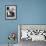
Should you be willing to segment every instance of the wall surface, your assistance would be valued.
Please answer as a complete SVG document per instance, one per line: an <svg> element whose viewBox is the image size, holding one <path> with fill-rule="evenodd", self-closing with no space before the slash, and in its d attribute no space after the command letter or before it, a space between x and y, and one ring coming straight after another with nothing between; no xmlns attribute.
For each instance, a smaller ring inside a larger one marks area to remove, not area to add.
<svg viewBox="0 0 46 46"><path fill-rule="evenodd" d="M37 29L38 30L43 30L44 31L45 30L46 32L46 25L22 25L20 26L21 30L28 30L26 29L32 30L30 29L35 30Z"/></svg>
<svg viewBox="0 0 46 46"><path fill-rule="evenodd" d="M0 44L7 44L8 43L8 39L7 39L9 32L16 32L17 33L18 32L17 25L20 24L46 24L46 0L0 0ZM17 7L17 19L15 20L5 20L5 5L16 5ZM16 38L16 42L17 44L17 40Z"/></svg>

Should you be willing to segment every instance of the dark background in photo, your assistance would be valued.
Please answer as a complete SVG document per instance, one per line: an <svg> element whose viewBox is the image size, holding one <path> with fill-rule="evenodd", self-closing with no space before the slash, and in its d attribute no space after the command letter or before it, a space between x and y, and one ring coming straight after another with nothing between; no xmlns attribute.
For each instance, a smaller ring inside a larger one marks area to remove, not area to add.
<svg viewBox="0 0 46 46"><path fill-rule="evenodd" d="M14 17L15 16L15 13L12 11L10 10L10 7L7 7L7 10L8 12L7 12L7 17ZM9 14L8 13L9 13Z"/></svg>

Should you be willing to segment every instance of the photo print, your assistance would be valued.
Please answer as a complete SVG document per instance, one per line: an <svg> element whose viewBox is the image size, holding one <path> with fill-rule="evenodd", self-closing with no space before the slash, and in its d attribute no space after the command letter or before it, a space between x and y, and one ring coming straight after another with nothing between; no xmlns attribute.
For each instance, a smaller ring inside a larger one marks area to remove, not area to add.
<svg viewBox="0 0 46 46"><path fill-rule="evenodd" d="M6 14L5 18L10 20L14 19L12 20L16 19L16 5L6 5L6 7L5 5L6 9L5 13L6 11L5 16Z"/></svg>

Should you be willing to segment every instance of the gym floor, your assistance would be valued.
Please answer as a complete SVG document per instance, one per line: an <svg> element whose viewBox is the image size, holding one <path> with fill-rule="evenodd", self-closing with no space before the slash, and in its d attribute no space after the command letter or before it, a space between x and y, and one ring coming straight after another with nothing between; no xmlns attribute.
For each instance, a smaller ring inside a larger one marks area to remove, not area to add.
<svg viewBox="0 0 46 46"><path fill-rule="evenodd" d="M35 41L27 40L29 41L23 40L20 41L20 46L46 46L46 41Z"/></svg>

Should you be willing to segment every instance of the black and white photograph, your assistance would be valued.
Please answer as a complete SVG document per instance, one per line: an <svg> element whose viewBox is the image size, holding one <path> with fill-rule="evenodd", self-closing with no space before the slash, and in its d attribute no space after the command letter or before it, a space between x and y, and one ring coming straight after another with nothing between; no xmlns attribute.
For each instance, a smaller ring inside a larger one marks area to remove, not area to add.
<svg viewBox="0 0 46 46"><path fill-rule="evenodd" d="M5 5L5 19L11 20L14 19L12 20L16 19L16 5Z"/></svg>
<svg viewBox="0 0 46 46"><path fill-rule="evenodd" d="M20 46L29 46L33 45L34 46L34 44L38 45L36 44L41 45L43 45L41 44L46 43L46 25L39 25L31 24L33 25L29 24L19 24L18 27L18 40L20 44Z"/></svg>

